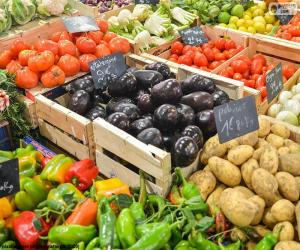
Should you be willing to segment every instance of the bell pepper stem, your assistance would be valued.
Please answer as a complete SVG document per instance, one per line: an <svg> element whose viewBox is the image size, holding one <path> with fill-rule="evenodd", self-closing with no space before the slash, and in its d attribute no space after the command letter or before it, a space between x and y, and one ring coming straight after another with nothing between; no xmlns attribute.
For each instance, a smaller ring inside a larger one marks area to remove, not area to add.
<svg viewBox="0 0 300 250"><path fill-rule="evenodd" d="M184 176L183 175L181 168L177 167L175 168L175 172L179 179L181 180L183 185L186 185L187 183L187 182Z"/></svg>

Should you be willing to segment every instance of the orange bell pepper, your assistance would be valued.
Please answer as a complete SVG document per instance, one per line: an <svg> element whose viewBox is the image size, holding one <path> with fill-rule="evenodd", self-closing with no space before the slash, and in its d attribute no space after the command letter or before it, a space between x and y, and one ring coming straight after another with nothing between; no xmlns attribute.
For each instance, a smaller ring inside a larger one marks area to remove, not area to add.
<svg viewBox="0 0 300 250"><path fill-rule="evenodd" d="M96 192L97 198L105 197L109 197L114 194L124 194L131 195L128 185L123 183L120 179L116 178L111 178L111 179L100 181L95 182Z"/></svg>

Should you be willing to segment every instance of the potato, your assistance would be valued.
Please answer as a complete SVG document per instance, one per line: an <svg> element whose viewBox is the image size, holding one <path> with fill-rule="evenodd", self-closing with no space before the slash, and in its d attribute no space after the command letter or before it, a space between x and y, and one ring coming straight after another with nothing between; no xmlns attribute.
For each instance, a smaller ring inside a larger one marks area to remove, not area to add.
<svg viewBox="0 0 300 250"><path fill-rule="evenodd" d="M241 197L241 193L231 188L226 188L222 193L220 197L220 206L222 211L228 220L232 223L237 226L249 226L259 209L257 205L250 201Z"/></svg>
<svg viewBox="0 0 300 250"><path fill-rule="evenodd" d="M255 145L255 149L257 149L267 145L269 145L269 144L265 139L259 138L257 144Z"/></svg>
<svg viewBox="0 0 300 250"><path fill-rule="evenodd" d="M280 230L279 238L279 241L286 241L293 240L294 238L294 230L293 226L290 222L286 221L285 222L281 222L275 225L275 227L273 229L273 233L277 234Z"/></svg>
<svg viewBox="0 0 300 250"><path fill-rule="evenodd" d="M220 144L218 137L218 135L216 135L207 140L207 141L204 145L203 149L200 155L200 159L203 164L207 164L210 157L215 156L221 157L224 156L227 151L227 149L226 144Z"/></svg>
<svg viewBox="0 0 300 250"><path fill-rule="evenodd" d="M296 177L294 177L296 182L297 188L300 195L300 176Z"/></svg>
<svg viewBox="0 0 300 250"><path fill-rule="evenodd" d="M288 147L284 146L279 148L278 149L277 151L279 156L283 155L288 154L290 153L290 149Z"/></svg>
<svg viewBox="0 0 300 250"><path fill-rule="evenodd" d="M228 186L233 187L238 185L241 181L241 173L238 167L234 165L230 162L219 157L213 156L208 161L211 170L218 180Z"/></svg>
<svg viewBox="0 0 300 250"><path fill-rule="evenodd" d="M259 161L261 155L264 150L264 148L267 146L262 146L264 147L261 147L255 150L253 154L252 158L258 161Z"/></svg>
<svg viewBox="0 0 300 250"><path fill-rule="evenodd" d="M271 126L271 132L274 134L279 136L284 139L288 139L290 136L290 130L285 126L281 124L276 123Z"/></svg>
<svg viewBox="0 0 300 250"><path fill-rule="evenodd" d="M294 221L295 216L295 207L293 203L288 200L284 199L282 199L273 204L273 205L271 208L271 212L275 219L279 222L287 221L292 222Z"/></svg>
<svg viewBox="0 0 300 250"><path fill-rule="evenodd" d="M300 169L299 165L300 161L300 154L294 153L289 154L283 155L279 157L279 170L282 171L287 172L293 175L294 176L300 176Z"/></svg>
<svg viewBox="0 0 300 250"><path fill-rule="evenodd" d="M297 184L295 179L294 176L293 176L287 172L280 172L276 173L275 177L278 183L280 193L284 196L283 197L291 201L297 201L299 198L299 192Z"/></svg>
<svg viewBox="0 0 300 250"><path fill-rule="evenodd" d="M259 164L258 164L257 160L251 158L247 161L241 166L241 171L242 177L248 188L253 189L252 185L251 184L251 180L252 174L254 170L259 168Z"/></svg>
<svg viewBox="0 0 300 250"><path fill-rule="evenodd" d="M253 131L255 132L252 132L238 138L240 144L243 145L249 145L253 147L255 146L258 141L258 131Z"/></svg>
<svg viewBox="0 0 300 250"><path fill-rule="evenodd" d="M266 137L266 141L272 145L276 148L279 148L283 146L284 144L284 139L281 137L277 135L270 133L272 134L270 134Z"/></svg>
<svg viewBox="0 0 300 250"><path fill-rule="evenodd" d="M215 213L216 208L220 209L220 198L221 194L225 189L226 188L225 185L221 184L222 185L217 186L215 190L208 196L206 203L208 204L209 208L211 214Z"/></svg>
<svg viewBox="0 0 300 250"><path fill-rule="evenodd" d="M203 171L211 171L209 165L207 164L203 169Z"/></svg>
<svg viewBox="0 0 300 250"><path fill-rule="evenodd" d="M281 241L277 243L274 249L275 250L300 250L300 243L299 243L295 241Z"/></svg>
<svg viewBox="0 0 300 250"><path fill-rule="evenodd" d="M271 212L271 208L267 208L264 212L263 220L264 226L265 224L268 228L273 229L274 226L276 225L277 221L274 216L273 216Z"/></svg>
<svg viewBox="0 0 300 250"><path fill-rule="evenodd" d="M300 151L300 145L293 141L289 139L285 139L284 141L284 145L288 147L289 147L290 151L290 153L299 153Z"/></svg>
<svg viewBox="0 0 300 250"><path fill-rule="evenodd" d="M265 119L261 117L259 117L259 125L258 136L262 138L263 137L267 136L270 132L270 124L269 120Z"/></svg>
<svg viewBox="0 0 300 250"><path fill-rule="evenodd" d="M236 191L240 192L242 194L243 198L249 199L251 197L255 195L251 190L243 186L235 186L237 187L232 188Z"/></svg>
<svg viewBox="0 0 300 250"><path fill-rule="evenodd" d="M194 173L190 176L189 181L190 181L195 184L196 184L201 194L202 199L206 200L209 194L215 189L216 183L216 179L212 172L208 171L204 171L202 170Z"/></svg>
<svg viewBox="0 0 300 250"><path fill-rule="evenodd" d="M240 165L244 163L246 161L253 155L254 150L251 146L247 145L240 145L230 150L229 151L227 157L229 161L236 165Z"/></svg>
<svg viewBox="0 0 300 250"><path fill-rule="evenodd" d="M231 240L235 242L236 241L241 240L243 242L247 242L248 240L248 238L245 232L244 232L240 229L236 227L234 227L231 232L230 235Z"/></svg>
<svg viewBox="0 0 300 250"><path fill-rule="evenodd" d="M232 139L234 140L231 140L225 143L228 150L229 150L238 146L239 146L239 141L236 139Z"/></svg>
<svg viewBox="0 0 300 250"><path fill-rule="evenodd" d="M259 163L260 167L268 171L272 174L276 173L278 169L279 160L278 158L278 154L276 150L277 149L270 145L265 147L260 157Z"/></svg>
<svg viewBox="0 0 300 250"><path fill-rule="evenodd" d="M297 205L295 207L295 211L297 226L298 238L300 241L300 201L298 201Z"/></svg>
<svg viewBox="0 0 300 250"><path fill-rule="evenodd" d="M247 241L246 248L248 250L254 250L256 246L256 243L251 241L249 241L248 243Z"/></svg>
<svg viewBox="0 0 300 250"><path fill-rule="evenodd" d="M262 168L259 168L254 170L251 179L251 184L255 192L260 196L269 204L273 202L274 198L275 195L278 190L278 184L275 177L272 175L266 170Z"/></svg>
<svg viewBox="0 0 300 250"><path fill-rule="evenodd" d="M251 225L255 225L259 224L263 217L265 205L265 201L260 197L256 195L251 197L247 200L250 201L257 205L259 209L258 210L254 218L251 223Z"/></svg>
<svg viewBox="0 0 300 250"><path fill-rule="evenodd" d="M269 229L264 226L260 225L256 225L258 226L254 226L255 231L262 237L263 237L267 234L271 232Z"/></svg>

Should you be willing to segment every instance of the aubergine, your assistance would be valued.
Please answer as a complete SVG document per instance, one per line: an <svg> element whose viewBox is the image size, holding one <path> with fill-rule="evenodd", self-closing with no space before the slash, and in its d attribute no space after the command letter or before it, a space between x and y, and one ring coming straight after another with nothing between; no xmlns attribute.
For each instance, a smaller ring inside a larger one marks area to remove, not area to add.
<svg viewBox="0 0 300 250"><path fill-rule="evenodd" d="M222 105L229 102L230 100L230 99L227 93L222 90L218 90L213 93L212 92L212 96L214 101L214 107L221 105Z"/></svg>
<svg viewBox="0 0 300 250"><path fill-rule="evenodd" d="M160 62L157 62L150 64L145 67L146 70L152 70L157 71L162 75L165 80L170 78L171 74L171 71L168 65L164 63Z"/></svg>
<svg viewBox="0 0 300 250"><path fill-rule="evenodd" d="M126 73L108 83L108 92L111 96L115 97L128 96L133 96L137 89L137 81L135 77L132 73Z"/></svg>
<svg viewBox="0 0 300 250"><path fill-rule="evenodd" d="M163 145L163 141L161 133L158 129L154 128L148 128L142 131L137 135L137 139L141 141L146 144L150 144L157 147L161 148Z"/></svg>
<svg viewBox="0 0 300 250"><path fill-rule="evenodd" d="M198 155L199 150L197 145L196 143L191 137L187 136L183 136L178 139L173 146L171 154L173 166L176 167L184 167L188 166L193 163L196 159Z"/></svg>
<svg viewBox="0 0 300 250"><path fill-rule="evenodd" d="M215 86L214 82L210 79L204 77L200 75L194 75L182 81L181 84L182 90L185 95L195 92L200 91L211 93L213 93L215 90Z"/></svg>
<svg viewBox="0 0 300 250"><path fill-rule="evenodd" d="M179 137L179 135L178 134L170 133L164 133L162 136L163 140L164 148L166 151L171 152L172 148L174 144L177 140Z"/></svg>
<svg viewBox="0 0 300 250"><path fill-rule="evenodd" d="M194 110L189 106L181 103L176 106L178 114L178 120L177 127L180 128L184 128L189 125L191 125L194 123L195 115Z"/></svg>
<svg viewBox="0 0 300 250"><path fill-rule="evenodd" d="M93 107L97 106L101 106L104 102L104 100L102 96L103 95L97 95L99 94L95 95L95 93L92 97L92 105Z"/></svg>
<svg viewBox="0 0 300 250"><path fill-rule="evenodd" d="M94 120L97 118L106 118L106 113L105 108L104 108L100 106L97 106L88 111L88 113L84 116L87 118L93 121Z"/></svg>
<svg viewBox="0 0 300 250"><path fill-rule="evenodd" d="M73 111L81 115L83 115L90 109L91 105L91 101L90 94L87 92L83 90L77 90L71 97L68 104L68 108Z"/></svg>
<svg viewBox="0 0 300 250"><path fill-rule="evenodd" d="M145 118L144 119L140 119L136 120L135 121L131 123L130 127L130 131L132 135L136 136L137 135L144 130L148 128L149 128L153 127L153 123L152 120Z"/></svg>
<svg viewBox="0 0 300 250"><path fill-rule="evenodd" d="M130 67L125 71L128 73L132 73L132 74L140 69L136 68L137 67Z"/></svg>
<svg viewBox="0 0 300 250"><path fill-rule="evenodd" d="M150 94L150 92L149 91L144 89L141 89L137 91L135 96L134 97L135 102L137 103L141 97L145 94Z"/></svg>
<svg viewBox="0 0 300 250"><path fill-rule="evenodd" d="M205 92L199 91L200 92L195 92L184 96L182 97L180 102L189 106L193 108L195 112L199 112L203 110L212 109L214 106L213 98L211 95L211 94Z"/></svg>
<svg viewBox="0 0 300 250"><path fill-rule="evenodd" d="M94 90L94 85L93 80L86 76L87 77L77 79L69 84L66 88L67 91L71 94L75 93L78 90L83 90L90 94L93 94Z"/></svg>
<svg viewBox="0 0 300 250"><path fill-rule="evenodd" d="M200 128L203 133L205 138L207 138L210 136L214 135L216 132L216 126L214 114L213 110L204 110L196 114L195 120L195 124Z"/></svg>
<svg viewBox="0 0 300 250"><path fill-rule="evenodd" d="M112 98L108 103L106 107L106 110L109 115L115 112L115 108L120 104L123 103L132 103L132 104L134 103L132 99L126 98Z"/></svg>
<svg viewBox="0 0 300 250"><path fill-rule="evenodd" d="M114 111L117 112L121 112L127 115L130 120L130 121L134 121L138 119L140 116L140 112L138 108L135 104L127 103L120 103L116 105Z"/></svg>
<svg viewBox="0 0 300 250"><path fill-rule="evenodd" d="M141 88L147 89L151 88L155 85L161 82L164 78L160 72L153 70L137 70L139 71L135 71L133 74L136 78L137 79L138 87Z"/></svg>
<svg viewBox="0 0 300 250"><path fill-rule="evenodd" d="M193 125L189 125L182 131L182 135L184 136L188 136L192 138L196 143L199 149L201 149L203 146L204 141L203 136L203 134L201 130L198 126Z"/></svg>
<svg viewBox="0 0 300 250"><path fill-rule="evenodd" d="M121 112L117 112L108 116L107 121L113 125L125 131L128 131L130 127L130 121L129 117L125 114Z"/></svg>
<svg viewBox="0 0 300 250"><path fill-rule="evenodd" d="M183 94L181 88L181 87L178 81L174 79L168 79L154 86L151 91L151 96L153 101L155 105L159 105L167 103L172 104L177 104L180 100Z"/></svg>
<svg viewBox="0 0 300 250"><path fill-rule="evenodd" d="M155 110L154 115L154 126L158 128L162 131L171 131L176 129L177 121L178 123L178 113L176 107L173 105L167 104L163 104Z"/></svg>
<svg viewBox="0 0 300 250"><path fill-rule="evenodd" d="M150 95L148 94L142 94L144 95L140 96L137 102L137 105L140 110L142 114L152 113L154 109L154 106Z"/></svg>

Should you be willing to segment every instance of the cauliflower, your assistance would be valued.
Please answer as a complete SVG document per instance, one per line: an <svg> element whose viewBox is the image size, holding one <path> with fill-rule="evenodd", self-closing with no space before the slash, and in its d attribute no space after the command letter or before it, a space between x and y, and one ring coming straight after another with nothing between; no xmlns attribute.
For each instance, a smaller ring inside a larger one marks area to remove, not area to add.
<svg viewBox="0 0 300 250"><path fill-rule="evenodd" d="M151 7L150 5L142 4L137 4L134 9L132 14L133 18L134 18L141 22L145 21L149 16L152 12Z"/></svg>
<svg viewBox="0 0 300 250"><path fill-rule="evenodd" d="M36 7L32 0L8 0L7 5L8 3L8 10L11 14L14 20L17 24L23 25L27 23L32 20L36 13Z"/></svg>
<svg viewBox="0 0 300 250"><path fill-rule="evenodd" d="M55 15L53 16L58 16L64 13L68 6L68 0L37 0L37 11L40 15L45 16L50 16Z"/></svg>

